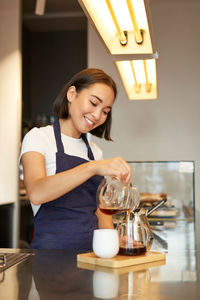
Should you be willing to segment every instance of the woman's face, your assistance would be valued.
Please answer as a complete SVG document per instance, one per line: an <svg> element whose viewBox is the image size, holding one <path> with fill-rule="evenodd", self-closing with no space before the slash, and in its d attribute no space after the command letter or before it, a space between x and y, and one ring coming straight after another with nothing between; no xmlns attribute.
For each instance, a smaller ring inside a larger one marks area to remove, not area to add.
<svg viewBox="0 0 200 300"><path fill-rule="evenodd" d="M99 126L105 122L114 102L114 93L113 89L109 86L103 83L95 83L84 89L78 93L76 92L76 88L73 86L70 87L67 93L67 97L70 103L69 106L69 119L71 127L74 136L79 137L81 133L86 133Z"/></svg>

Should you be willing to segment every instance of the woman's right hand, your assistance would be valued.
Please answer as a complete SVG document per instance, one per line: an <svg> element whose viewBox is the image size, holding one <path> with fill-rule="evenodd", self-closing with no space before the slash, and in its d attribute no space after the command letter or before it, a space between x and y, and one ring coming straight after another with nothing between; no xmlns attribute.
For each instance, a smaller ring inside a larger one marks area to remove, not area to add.
<svg viewBox="0 0 200 300"><path fill-rule="evenodd" d="M123 183L128 184L131 182L132 173L132 169L130 165L122 158L121 157L118 157L114 158L103 160L94 161L90 162L93 166L95 175L106 176L116 177L120 179Z"/></svg>

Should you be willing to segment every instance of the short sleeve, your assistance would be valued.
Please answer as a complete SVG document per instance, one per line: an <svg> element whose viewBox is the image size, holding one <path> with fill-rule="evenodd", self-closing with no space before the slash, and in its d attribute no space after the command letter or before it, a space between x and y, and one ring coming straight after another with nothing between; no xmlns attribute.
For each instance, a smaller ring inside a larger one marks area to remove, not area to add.
<svg viewBox="0 0 200 300"><path fill-rule="evenodd" d="M21 159L22 155L27 152L34 151L34 152L38 152L44 155L45 152L44 147L44 139L40 130L38 129L40 128L33 128L25 135L23 141L22 140L22 145L21 149L20 158L18 159Z"/></svg>

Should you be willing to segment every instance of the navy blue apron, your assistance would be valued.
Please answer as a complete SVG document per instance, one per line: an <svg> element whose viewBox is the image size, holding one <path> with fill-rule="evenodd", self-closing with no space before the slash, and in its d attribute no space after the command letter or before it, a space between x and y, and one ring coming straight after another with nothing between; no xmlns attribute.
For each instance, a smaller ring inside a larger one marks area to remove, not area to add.
<svg viewBox="0 0 200 300"><path fill-rule="evenodd" d="M70 249L84 251L92 251L92 244L93 230L98 228L97 218L94 214L97 208L96 201L96 191L102 179L102 176L93 176L93 177L66 194L52 201L42 204L34 218L34 237L30 247L37 249ZM54 124L54 133L57 145L56 162L56 174L70 169L89 161L80 157L65 154L63 144L62 144L59 120L57 119ZM89 160L94 160L94 157L85 135L81 135L87 147Z"/></svg>

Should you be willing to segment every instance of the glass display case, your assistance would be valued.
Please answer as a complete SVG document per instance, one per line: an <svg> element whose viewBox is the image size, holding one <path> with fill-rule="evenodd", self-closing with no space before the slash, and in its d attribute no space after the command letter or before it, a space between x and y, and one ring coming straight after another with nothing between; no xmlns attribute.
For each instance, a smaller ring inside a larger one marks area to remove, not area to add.
<svg viewBox="0 0 200 300"><path fill-rule="evenodd" d="M141 205L145 205L150 207L160 200L165 197L167 198L166 204L154 212L151 216L151 218L160 218L170 220L193 220L194 216L194 207L195 203L194 194L194 167L195 169L194 161L146 161L138 162L130 161L128 162L132 167L133 172L132 179L133 185L137 187L141 194Z"/></svg>

